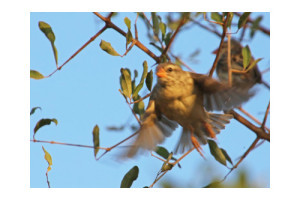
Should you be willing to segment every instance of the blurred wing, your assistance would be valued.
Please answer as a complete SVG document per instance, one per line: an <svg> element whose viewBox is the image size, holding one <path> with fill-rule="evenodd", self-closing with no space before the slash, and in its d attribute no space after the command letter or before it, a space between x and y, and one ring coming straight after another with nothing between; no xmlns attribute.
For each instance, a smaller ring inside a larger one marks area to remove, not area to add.
<svg viewBox="0 0 300 200"><path fill-rule="evenodd" d="M203 96L203 105L206 109L207 111L218 110L228 110L234 107L239 106L243 103L249 100L254 94L254 92L250 92L250 91L242 88L232 87L226 86L228 85L223 84L216 80L205 75L193 73L191 73L191 75L194 80L195 84L199 90L200 94L204 95Z"/></svg>
<svg viewBox="0 0 300 200"><path fill-rule="evenodd" d="M144 116L142 121L142 125L138 131L138 135L132 146L130 148L126 156L128 157L132 157L137 154L137 153L139 149L143 149L150 150L150 151L155 150L156 146L164 141L165 137L166 137L170 136L173 131L173 130L177 128L177 123L168 119L164 116L162 115L160 116L155 108L155 102L152 98L152 100L150 100Z"/></svg>

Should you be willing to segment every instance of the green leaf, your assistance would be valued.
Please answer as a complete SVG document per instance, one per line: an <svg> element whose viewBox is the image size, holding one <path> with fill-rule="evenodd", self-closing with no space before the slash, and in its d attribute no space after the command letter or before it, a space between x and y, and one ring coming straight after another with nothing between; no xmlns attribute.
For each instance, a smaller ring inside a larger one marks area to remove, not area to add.
<svg viewBox="0 0 300 200"><path fill-rule="evenodd" d="M234 15L233 16L233 12L230 12L228 17L229 17L227 24L227 27L231 27L231 23Z"/></svg>
<svg viewBox="0 0 300 200"><path fill-rule="evenodd" d="M144 103L143 101L139 101L139 102L134 104L133 109L135 113L140 115L140 116L144 114L145 111L144 106L145 108ZM137 100L140 99L140 96L138 96Z"/></svg>
<svg viewBox="0 0 300 200"><path fill-rule="evenodd" d="M211 154L212 154L217 161L226 166L226 158L222 151L213 140L208 140L208 142Z"/></svg>
<svg viewBox="0 0 300 200"><path fill-rule="evenodd" d="M252 12L244 12L239 19L238 24L238 29L242 28L246 23L248 18L251 13Z"/></svg>
<svg viewBox="0 0 300 200"><path fill-rule="evenodd" d="M109 42L107 42L103 40L101 40L100 44L100 48L109 54L113 56L120 56L120 54L114 50L114 49Z"/></svg>
<svg viewBox="0 0 300 200"><path fill-rule="evenodd" d="M165 147L157 146L155 152L159 155L165 159L169 159L167 158L171 155L170 154L167 149L163 148ZM176 161L177 159L172 156L171 159ZM180 164L178 163L179 168L181 168Z"/></svg>
<svg viewBox="0 0 300 200"><path fill-rule="evenodd" d="M133 38L131 31L128 29L128 32L126 34L126 50L128 45L129 44L132 42Z"/></svg>
<svg viewBox="0 0 300 200"><path fill-rule="evenodd" d="M45 35L49 40L51 44L53 51L55 59L56 64L57 66L58 60L58 55L57 50L54 44L55 40L55 35L53 31L52 30L51 26L45 22L41 21L39 23L39 27L40 29Z"/></svg>
<svg viewBox="0 0 300 200"><path fill-rule="evenodd" d="M152 71L148 72L146 79L146 85L149 91L151 92L153 80L153 71L151 70Z"/></svg>
<svg viewBox="0 0 300 200"><path fill-rule="evenodd" d="M261 21L263 18L264 17L260 16L256 18L253 22L251 27L250 38L253 38L255 34L259 27L259 25Z"/></svg>
<svg viewBox="0 0 300 200"><path fill-rule="evenodd" d="M121 185L120 187L123 188L130 188L133 182L134 181L138 178L139 168L136 166L133 167L133 168L128 171L125 175L122 180Z"/></svg>
<svg viewBox="0 0 300 200"><path fill-rule="evenodd" d="M158 36L159 32L159 21L157 16L155 12L151 12L153 27L153 29L154 35Z"/></svg>
<svg viewBox="0 0 300 200"><path fill-rule="evenodd" d="M172 35L172 32L168 32L164 41L165 41L165 42L166 47L169 43Z"/></svg>
<svg viewBox="0 0 300 200"><path fill-rule="evenodd" d="M227 153L222 147L221 150L225 157L227 161L229 161L233 166L233 163L230 157Z"/></svg>
<svg viewBox="0 0 300 200"><path fill-rule="evenodd" d="M44 77L40 72L34 70L30 70L30 78L38 80L41 79L45 78Z"/></svg>
<svg viewBox="0 0 300 200"><path fill-rule="evenodd" d="M162 22L160 22L159 25L160 30L161 30L162 35L162 39L163 41L165 36L166 30L166 24Z"/></svg>
<svg viewBox="0 0 300 200"><path fill-rule="evenodd" d="M42 148L45 154L44 157L48 164L47 172L49 172L51 169L52 163L52 159L51 155L47 152L43 146L42 147Z"/></svg>
<svg viewBox="0 0 300 200"><path fill-rule="evenodd" d="M129 30L131 29L131 22L129 18L127 16L126 18L125 16L124 21L126 25Z"/></svg>
<svg viewBox="0 0 300 200"><path fill-rule="evenodd" d="M244 46L242 50L243 62L243 68L246 69L246 67L250 64L251 58L251 52L249 47L248 44L245 48Z"/></svg>
<svg viewBox="0 0 300 200"><path fill-rule="evenodd" d="M252 69L254 67L255 67L258 62L262 60L262 58L260 58L256 60L251 63L246 69L246 71L248 71Z"/></svg>
<svg viewBox="0 0 300 200"><path fill-rule="evenodd" d="M35 109L40 109L41 111L41 107L33 107L30 112L30 115L35 114L33 113L37 110Z"/></svg>
<svg viewBox="0 0 300 200"><path fill-rule="evenodd" d="M57 125L58 123L56 119L55 118L51 119L45 118L47 119L42 119L38 121L34 129L34 134L42 127L46 125L48 125L52 122L53 122Z"/></svg>
<svg viewBox="0 0 300 200"><path fill-rule="evenodd" d="M127 96L129 99L132 93L132 89L131 80L130 70L128 69L121 68L121 87L124 94L126 96Z"/></svg>
<svg viewBox="0 0 300 200"><path fill-rule="evenodd" d="M211 19L212 19L217 22L221 22L222 23L223 22L222 18L222 14L221 16L218 12L211 12Z"/></svg>
<svg viewBox="0 0 300 200"><path fill-rule="evenodd" d="M144 61L143 64L143 73L142 75L139 83L135 89L132 96L135 101L137 97L139 92L142 88L144 83L144 81L146 78L148 69L148 65L146 61Z"/></svg>
<svg viewBox="0 0 300 200"><path fill-rule="evenodd" d="M94 152L94 153L95 158L99 150L98 148L100 144L99 132L99 128L98 125L95 125L94 129L93 127L93 133L92 131L93 136Z"/></svg>

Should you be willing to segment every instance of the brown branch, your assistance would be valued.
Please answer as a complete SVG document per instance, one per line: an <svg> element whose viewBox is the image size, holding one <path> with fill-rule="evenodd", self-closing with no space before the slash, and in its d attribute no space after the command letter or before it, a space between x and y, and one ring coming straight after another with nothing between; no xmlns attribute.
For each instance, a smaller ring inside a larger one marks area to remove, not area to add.
<svg viewBox="0 0 300 200"><path fill-rule="evenodd" d="M190 19L191 21L204 29L210 32L215 34L220 37L222 37L222 33L221 35L217 30L213 30L209 27L205 25L204 25L197 21L193 19Z"/></svg>
<svg viewBox="0 0 300 200"><path fill-rule="evenodd" d="M229 33L228 37L227 35L228 39L227 53L228 53L227 59L228 75L228 84L231 88L232 84L232 76L231 61L231 36Z"/></svg>
<svg viewBox="0 0 300 200"><path fill-rule="evenodd" d="M43 143L56 144L61 145L72 146L81 147L88 148L99 149L106 150L109 148L101 147L96 147L89 145L74 144L70 143L65 143L53 141L49 141L37 140L34 139L29 141L34 142Z"/></svg>
<svg viewBox="0 0 300 200"><path fill-rule="evenodd" d="M113 29L125 37L126 37L126 32L125 32L113 23L111 21L109 18L104 17L98 13L96 12L93 13L100 18L102 20L103 20L108 28L112 28ZM160 58L158 57L146 47L138 40L133 38L134 39L132 39L136 46L146 53L151 57L159 64Z"/></svg>
<svg viewBox="0 0 300 200"><path fill-rule="evenodd" d="M235 164L225 176L222 181L219 182L223 182L233 170L237 168L239 164L243 161L250 152L255 148L257 143L260 139L261 138L257 137L250 146L247 150L242 156L239 161Z"/></svg>
<svg viewBox="0 0 300 200"><path fill-rule="evenodd" d="M270 106L270 101L269 101L265 114L261 127L264 128L267 118L269 114Z"/></svg>
<svg viewBox="0 0 300 200"><path fill-rule="evenodd" d="M61 68L65 65L79 53L89 44L93 41L100 35L109 27L105 26L100 30L92 37L81 47L70 57L59 67L57 69L47 76L45 77L47 78L52 76L56 71L61 70Z"/></svg>
<svg viewBox="0 0 300 200"><path fill-rule="evenodd" d="M183 17L180 22L177 28L174 33L170 39L170 40L166 47L163 51L160 57L162 57L163 55L167 55L166 54L170 48L170 47L174 40L181 27L183 26L186 21L186 17Z"/></svg>
<svg viewBox="0 0 300 200"><path fill-rule="evenodd" d="M209 73L209 77L213 77L212 76L216 67L217 63L219 59L220 53L221 51L220 50L223 44L225 36L226 36L227 26L228 21L229 17L229 13L230 15L229 11L228 13L224 23L223 24L223 31L219 47L219 51L218 51L212 67Z"/></svg>
<svg viewBox="0 0 300 200"><path fill-rule="evenodd" d="M262 139L264 139L270 142L270 134L267 134L261 127L257 127L250 122L246 119L233 110L229 110L231 111L227 111L226 113L231 114L233 115L235 119L241 123L254 132L257 136L258 137Z"/></svg>
<svg viewBox="0 0 300 200"><path fill-rule="evenodd" d="M248 117L259 125L261 126L263 124L261 122L245 110L241 107L236 108L239 110ZM264 127L269 133L270 131L270 129L265 126Z"/></svg>

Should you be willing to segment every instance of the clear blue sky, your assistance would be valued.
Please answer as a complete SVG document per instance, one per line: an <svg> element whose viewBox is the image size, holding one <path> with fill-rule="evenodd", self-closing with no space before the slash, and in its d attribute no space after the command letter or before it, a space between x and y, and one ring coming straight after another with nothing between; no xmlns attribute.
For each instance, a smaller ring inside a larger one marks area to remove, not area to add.
<svg viewBox="0 0 300 200"><path fill-rule="evenodd" d="M30 135L32 139L33 129L37 121L42 118L55 118L59 121L57 126L53 125L43 127L37 132L36 139L79 144L92 145L92 130L97 123L100 128L100 145L106 147L113 145L132 133L130 128L120 132L107 131L106 126L123 125L132 115L130 123L136 125L135 120L124 99L118 91L120 87L119 83L120 67L138 70L140 76L142 72L142 63L146 60L151 67L155 62L137 47L133 48L125 58L113 57L101 50L99 46L101 39L111 43L114 48L122 55L125 50L125 38L113 30L107 30L58 72L48 79L30 81L30 108L40 106L43 110L37 110L35 114L30 117ZM140 171L138 179L133 183L133 187L139 188L150 185L153 181L162 164L162 162L148 155L140 156L134 159L121 162L115 158L123 148L115 149L97 162L94 158L93 149L38 143L30 143L30 187L37 188L47 187L45 172L47 167L42 146L51 154L53 162L52 170L48 173L51 187L62 188L71 188L75 187L86 188L118 188L125 173L135 165L139 167ZM51 25L56 37L55 45L57 46L59 66L100 29L104 26L103 22L91 13L30 13L30 68L38 71L45 75L49 74L56 68L51 47L49 42L38 27L38 21L44 21ZM165 176L161 181L172 181L177 186L186 186L201 187L211 182L205 174L209 168L217 178L222 179L229 170L217 162L210 154L208 146L204 146L204 150L207 160L203 160L196 151L181 161L182 169L176 167ZM194 63L186 61L194 70L200 73L207 73L214 60L214 56L211 52L217 48L219 41L218 37L198 27L194 26L178 35L172 47L174 54L181 55L184 61L196 49L202 50L197 58L200 62ZM233 120L218 137L218 145L226 150L235 163L255 138L255 134ZM263 187L270 187L270 142L265 142L245 159L239 168L249 171L251 181L258 183ZM242 44L249 44L254 58L265 58L258 64L261 71L270 67L270 38L258 31L253 40ZM269 90L260 85L256 96L242 107L247 110L257 118L263 120L265 110L270 98ZM133 23L136 17L136 13L119 13L112 21L125 31L126 29L123 19L127 16ZM138 20L139 40L158 55L156 49L150 45L148 40L143 22ZM162 145L171 151L175 147L181 130L179 129ZM261 24L266 28L270 28L270 13L252 13L252 17L263 15L263 20ZM235 180L238 170L236 170L228 177L227 181ZM263 79L268 83L270 79L268 72L263 75ZM147 94L146 87L142 89L141 94ZM270 124L268 117L267 125L269 128Z"/></svg>

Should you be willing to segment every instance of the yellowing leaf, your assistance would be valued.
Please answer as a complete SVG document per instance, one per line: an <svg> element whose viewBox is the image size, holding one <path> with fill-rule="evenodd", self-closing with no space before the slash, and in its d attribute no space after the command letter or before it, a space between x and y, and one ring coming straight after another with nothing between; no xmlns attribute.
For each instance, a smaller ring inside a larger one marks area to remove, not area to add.
<svg viewBox="0 0 300 200"><path fill-rule="evenodd" d="M124 21L128 29L131 29L131 22L129 18L127 16L126 18L125 16Z"/></svg>
<svg viewBox="0 0 300 200"><path fill-rule="evenodd" d="M248 71L252 69L254 67L255 67L258 62L262 60L262 58L260 58L252 62L249 66L250 67L247 67L246 71Z"/></svg>
<svg viewBox="0 0 300 200"><path fill-rule="evenodd" d="M45 154L44 157L48 164L47 172L49 172L51 169L52 163L52 159L51 155L47 152L43 146L42 147L42 148Z"/></svg>
<svg viewBox="0 0 300 200"><path fill-rule="evenodd" d="M51 44L53 51L55 59L56 64L57 66L58 60L58 55L57 50L54 44L55 40L55 35L53 31L52 30L51 26L45 22L41 21L39 23L39 27L40 29L45 35L49 40Z"/></svg>
<svg viewBox="0 0 300 200"><path fill-rule="evenodd" d="M148 68L147 62L145 60L143 63L143 73L142 75L139 83L135 89L132 96L135 101L136 97L137 99L138 93L142 88L144 83L145 78L146 79Z"/></svg>
<svg viewBox="0 0 300 200"><path fill-rule="evenodd" d="M120 54L114 50L114 49L109 42L107 42L103 40L101 40L100 44L100 48L109 54L115 56L120 56Z"/></svg>
<svg viewBox="0 0 300 200"><path fill-rule="evenodd" d="M251 52L249 47L248 44L245 48L244 46L242 50L243 62L243 68L246 69L250 62L251 58Z"/></svg>
<svg viewBox="0 0 300 200"><path fill-rule="evenodd" d="M40 72L34 70L30 70L30 78L38 80L41 79L45 78L44 77Z"/></svg>
<svg viewBox="0 0 300 200"><path fill-rule="evenodd" d="M121 87L124 95L130 98L130 97L132 93L132 85L130 73L129 69L127 69L121 68Z"/></svg>
<svg viewBox="0 0 300 200"><path fill-rule="evenodd" d="M130 188L133 182L134 181L138 178L139 168L136 166L133 167L133 168L126 173L122 180L121 185L120 187L123 188Z"/></svg>

